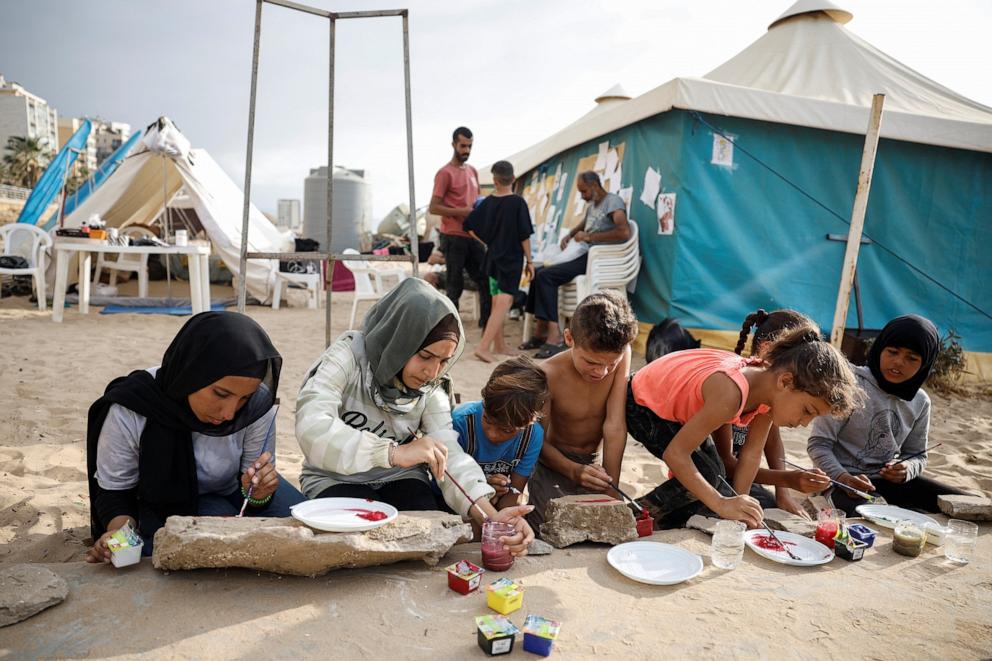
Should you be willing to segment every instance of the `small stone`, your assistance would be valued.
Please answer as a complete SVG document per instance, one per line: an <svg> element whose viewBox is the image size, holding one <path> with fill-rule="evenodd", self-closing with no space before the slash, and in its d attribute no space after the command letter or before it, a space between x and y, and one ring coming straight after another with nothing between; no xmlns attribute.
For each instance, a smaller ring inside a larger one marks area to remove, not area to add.
<svg viewBox="0 0 992 661"><path fill-rule="evenodd" d="M462 522L461 517L441 512L407 512L402 513L389 524L365 532L337 533L316 531L292 518L170 517L154 538L153 566L161 570L177 570L237 567L290 575L317 576L339 568L355 568L390 564L407 560L422 560L431 567L456 543L471 541L471 525Z"/></svg>
<svg viewBox="0 0 992 661"><path fill-rule="evenodd" d="M636 522L631 509L622 501L594 494L583 494L560 497L549 501L545 514L545 522L540 527L541 537L555 547L561 548L583 541L601 542L613 545L637 539Z"/></svg>
<svg viewBox="0 0 992 661"><path fill-rule="evenodd" d="M0 627L19 622L63 601L68 593L68 584L64 579L47 568L26 564L19 564L0 570Z"/></svg>
<svg viewBox="0 0 992 661"><path fill-rule="evenodd" d="M765 523L774 530L780 530L809 537L814 537L816 526L816 522L799 516L784 510L776 508L763 509Z"/></svg>
<svg viewBox="0 0 992 661"><path fill-rule="evenodd" d="M546 542L535 538L528 548L528 555L538 556L551 554L553 551L553 547Z"/></svg>
<svg viewBox="0 0 992 661"><path fill-rule="evenodd" d="M963 495L939 495L938 500L938 505L941 511L950 517L972 521L992 521L992 499L983 496Z"/></svg>
<svg viewBox="0 0 992 661"><path fill-rule="evenodd" d="M714 535L716 525L721 519L712 517L708 517L697 514L689 518L685 525L686 528L699 530L709 535Z"/></svg>

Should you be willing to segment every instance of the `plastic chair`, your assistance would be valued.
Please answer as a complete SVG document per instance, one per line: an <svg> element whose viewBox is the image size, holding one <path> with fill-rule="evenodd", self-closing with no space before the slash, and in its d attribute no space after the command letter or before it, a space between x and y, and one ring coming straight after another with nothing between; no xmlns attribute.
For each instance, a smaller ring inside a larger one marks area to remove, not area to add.
<svg viewBox="0 0 992 661"><path fill-rule="evenodd" d="M0 227L0 236L3 240L3 256L22 256L30 265L25 268L8 268L0 267L0 274L13 275L28 275L32 277L34 289L37 297L39 310L43 312L46 308L46 282L45 277L46 263L46 250L52 246L52 238L48 233L34 225L23 223L12 223Z"/></svg>
<svg viewBox="0 0 992 661"><path fill-rule="evenodd" d="M406 271L401 268L377 268L367 261L360 261L342 260L343 264L353 273L355 280L355 288L353 304L348 329L354 328L359 302L364 301L376 301L382 298L390 289L384 282L384 278L396 276L398 283L407 277ZM350 248L343 251L344 254L361 254L356 250Z"/></svg>
<svg viewBox="0 0 992 661"><path fill-rule="evenodd" d="M107 258L111 253L99 252L97 259L92 284L98 286L102 270L106 267L110 272L109 284L115 287L118 271L132 272L137 274L139 289L138 296L144 298L148 296L148 253L137 254L129 253L118 254L116 260ZM119 229L120 235L132 238L155 238L155 233L145 227L135 226L130 226Z"/></svg>
<svg viewBox="0 0 992 661"><path fill-rule="evenodd" d="M273 280L272 309L277 311L280 307L283 287L294 283L304 285L308 295L308 309L318 309L321 287L321 273L290 273L277 271L273 271Z"/></svg>

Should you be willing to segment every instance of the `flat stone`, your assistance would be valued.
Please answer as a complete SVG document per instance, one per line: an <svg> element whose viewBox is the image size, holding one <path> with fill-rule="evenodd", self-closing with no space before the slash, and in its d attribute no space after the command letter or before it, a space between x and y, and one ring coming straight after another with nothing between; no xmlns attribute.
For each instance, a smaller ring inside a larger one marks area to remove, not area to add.
<svg viewBox="0 0 992 661"><path fill-rule="evenodd" d="M402 512L394 521L368 532L334 533L317 531L292 518L170 517L154 538L153 566L162 570L177 570L238 567L291 575L316 576L338 568L355 568L390 564L410 560L421 560L430 566L435 566L454 544L472 540L471 524L463 523L460 517L442 512Z"/></svg>
<svg viewBox="0 0 992 661"><path fill-rule="evenodd" d="M17 564L0 570L0 627L17 623L63 601L68 593L68 584L64 579L47 568L28 564Z"/></svg>
<svg viewBox="0 0 992 661"><path fill-rule="evenodd" d="M535 538L528 548L528 555L538 556L539 555L547 555L552 553L554 549L551 545L544 541Z"/></svg>
<svg viewBox="0 0 992 661"><path fill-rule="evenodd" d="M613 545L637 539L636 523L632 510L622 501L595 494L565 496L550 500L545 513L545 523L540 525L541 538L555 547L562 548L579 542L588 541L605 543Z"/></svg>
<svg viewBox="0 0 992 661"><path fill-rule="evenodd" d="M941 511L950 517L973 521L992 521L992 499L983 496L963 495L939 495L938 500L938 505Z"/></svg>
<svg viewBox="0 0 992 661"><path fill-rule="evenodd" d="M809 537L814 537L816 526L816 522L799 516L784 510L776 508L763 509L765 523L773 530L780 530Z"/></svg>
<svg viewBox="0 0 992 661"><path fill-rule="evenodd" d="M689 518L685 525L686 528L698 530L712 536L714 534L716 525L721 520L720 518L708 517L697 514Z"/></svg>

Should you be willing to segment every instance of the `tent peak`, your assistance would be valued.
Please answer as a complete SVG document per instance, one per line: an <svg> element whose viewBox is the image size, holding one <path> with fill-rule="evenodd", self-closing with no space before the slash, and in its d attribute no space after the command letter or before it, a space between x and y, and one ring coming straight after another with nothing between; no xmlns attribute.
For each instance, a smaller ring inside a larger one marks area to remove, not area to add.
<svg viewBox="0 0 992 661"><path fill-rule="evenodd" d="M606 101L615 100L630 100L632 97L620 83L617 83L594 99L595 103L600 104Z"/></svg>
<svg viewBox="0 0 992 661"><path fill-rule="evenodd" d="M827 0L798 0L768 26L769 30L787 19L806 14L813 14L822 13L828 16L835 22L842 25L850 22L853 18L853 14L846 10L835 5Z"/></svg>

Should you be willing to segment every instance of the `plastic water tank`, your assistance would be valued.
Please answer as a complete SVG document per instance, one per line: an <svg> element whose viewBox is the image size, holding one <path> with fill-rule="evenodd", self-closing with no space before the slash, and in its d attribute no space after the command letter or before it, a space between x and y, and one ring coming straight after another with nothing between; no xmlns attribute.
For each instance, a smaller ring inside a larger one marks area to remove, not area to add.
<svg viewBox="0 0 992 661"><path fill-rule="evenodd" d="M364 171L335 166L333 178L333 231L331 251L339 254L349 247L360 251L363 236L368 233L371 222L372 208L371 186L364 177ZM318 241L324 248L326 241L326 219L327 169L325 165L311 170L304 183L304 219L302 237Z"/></svg>

